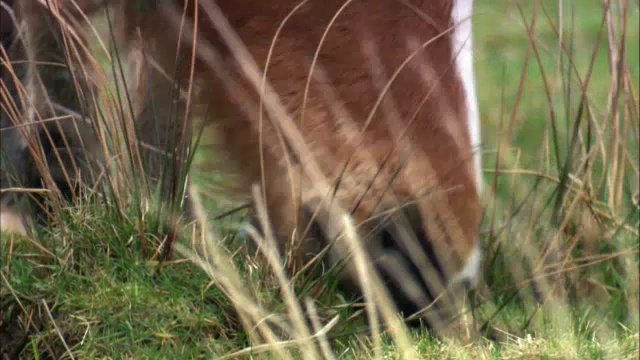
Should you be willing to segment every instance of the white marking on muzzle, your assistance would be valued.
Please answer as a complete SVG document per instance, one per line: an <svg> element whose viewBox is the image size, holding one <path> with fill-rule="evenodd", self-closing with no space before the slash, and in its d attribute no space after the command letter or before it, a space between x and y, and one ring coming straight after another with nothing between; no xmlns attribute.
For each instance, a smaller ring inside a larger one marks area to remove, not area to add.
<svg viewBox="0 0 640 360"><path fill-rule="evenodd" d="M476 173L476 183L478 192L480 192L482 187L481 160L481 137L480 122L475 82L475 77L473 65L472 20L473 8L473 0L455 0L452 12L452 19L455 26L453 37L453 53L458 55L455 62L457 70L462 82L466 97L467 113L467 124L471 142L471 146L474 152L474 162Z"/></svg>
<svg viewBox="0 0 640 360"><path fill-rule="evenodd" d="M484 256L483 251L479 244L473 249L473 250L467 260L465 265L461 271L454 275L449 283L449 286L456 286L463 283L471 289L476 288L481 277L481 268Z"/></svg>

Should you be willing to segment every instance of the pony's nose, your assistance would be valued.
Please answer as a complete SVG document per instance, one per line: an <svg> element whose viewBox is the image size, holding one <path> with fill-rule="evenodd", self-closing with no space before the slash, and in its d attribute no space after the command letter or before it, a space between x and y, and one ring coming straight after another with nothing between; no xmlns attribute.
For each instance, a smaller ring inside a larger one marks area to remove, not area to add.
<svg viewBox="0 0 640 360"><path fill-rule="evenodd" d="M428 230L429 226L437 226L426 221L417 205L410 205L396 211L395 214L378 226L379 230L372 238L371 254L377 271L388 290L392 300L403 316L422 320L427 325L435 326L429 318L445 319L449 317L448 311L454 306L452 296L456 296L451 291L454 286L465 285L474 286L481 259L480 254L472 251L469 260L458 256L449 246L451 239L431 239Z"/></svg>

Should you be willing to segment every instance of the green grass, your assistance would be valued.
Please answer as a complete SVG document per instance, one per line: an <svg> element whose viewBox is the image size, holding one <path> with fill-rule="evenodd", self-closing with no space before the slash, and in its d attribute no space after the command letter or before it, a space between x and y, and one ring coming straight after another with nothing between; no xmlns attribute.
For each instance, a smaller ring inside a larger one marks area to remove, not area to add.
<svg viewBox="0 0 640 360"><path fill-rule="evenodd" d="M165 271L157 272L156 267L137 261L98 259L104 261L95 264L83 263L83 270L67 269L59 265L53 265L35 272L33 264L23 259L13 259L10 275L12 289L28 311L41 311L45 305L52 309L57 325L65 335L66 341L76 343L74 351L90 358L110 356L117 354L155 357L192 357L201 353L222 354L231 349L231 342L221 341L217 339L228 339L230 335L222 324L226 323L224 316L228 301L214 288L206 289L207 277L203 272L188 263L167 265ZM37 343L49 340L56 344L55 333L41 335L32 339ZM49 323L49 318L35 320ZM244 344L237 338L236 347ZM21 312L17 307L11 311ZM43 281L42 276L47 276L47 281Z"/></svg>
<svg viewBox="0 0 640 360"><path fill-rule="evenodd" d="M483 337L468 345L437 339L424 333L411 333L412 347L422 359L513 359L518 358L631 359L639 356L638 291L638 208L630 200L638 190L638 117L621 106L621 124L631 124L629 128L598 134L604 124L613 122L606 112L611 86L606 25L599 51L594 50L603 15L600 1L563 1L564 42L571 53L560 56L557 35L543 11L557 24L558 2L546 0L537 4L534 50L521 21L532 22L535 2L522 2L522 18L515 1L475 1L474 32L476 71L483 131L486 204L483 241L489 252L484 276L487 283L472 296L477 306L473 312ZM62 226L45 230L34 241L3 233L0 245L0 333L28 337L21 358L141 358L156 359L215 358L242 350L254 343L231 302L233 288L225 285L237 275L246 286L237 286L253 297L254 302L237 304L240 308L251 305L271 316L277 329L290 315L277 280L236 248L235 229L241 214L214 222L218 234L199 255L222 254L229 263L214 259L199 264L178 250L172 261L163 261L159 248L170 234L151 213L142 222L137 208L119 209L111 200L96 196L82 201L83 207L62 209ZM303 278L295 284L301 300L319 283L327 286L312 298L325 325L335 314L341 317L327 335L333 352L341 359L371 358L371 340L364 335L363 316L347 321L357 311L343 307L349 303L333 290L331 274L319 279ZM638 3L630 2L626 59L633 91L623 91L620 96L637 110L640 68ZM563 277L542 277L543 306L533 301L528 287L517 290L516 284L547 271ZM594 51L595 59L586 93L587 109L578 119L578 107L582 93L577 81L585 81ZM535 252L550 244L556 246L556 265L541 262ZM230 206L206 198L208 215L215 216ZM384 358L400 358L398 347L385 336ZM575 120L580 119L583 141L570 146ZM576 168L592 147L598 151L588 169ZM568 158L575 161L570 170L579 179L564 178L563 166ZM244 354L252 358L273 358L258 347ZM201 174L197 181L208 192L211 179ZM624 161L614 156L616 147L629 150ZM184 230L184 246L200 235ZM236 271L218 272L233 262ZM616 134L622 139L616 144L606 137ZM621 196L614 188L622 177ZM551 108L554 112L556 131L552 126ZM611 163L622 163L614 173ZM577 74L571 69L569 60L575 63Z"/></svg>

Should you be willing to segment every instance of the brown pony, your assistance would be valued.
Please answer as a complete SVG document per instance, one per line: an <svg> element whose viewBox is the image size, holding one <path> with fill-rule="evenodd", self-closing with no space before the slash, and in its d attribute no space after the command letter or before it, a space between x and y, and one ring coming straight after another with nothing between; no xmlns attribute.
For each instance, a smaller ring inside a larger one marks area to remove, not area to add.
<svg viewBox="0 0 640 360"><path fill-rule="evenodd" d="M117 46L136 58L143 78L135 86L136 125L141 142L184 155L190 139L193 119L206 117L222 147L219 157L226 159L224 171L236 175L237 186L245 196L260 195L268 211L272 231L284 250L293 248L304 262L330 244L330 259L335 263L350 245L341 239L353 223L357 237L400 311L408 316L429 305L440 291L463 284L474 285L479 275L481 256L478 235L481 216L480 191L479 125L472 67L471 40L471 0L287 0L265 1L219 0L108 0L117 28ZM103 1L19 0L12 5L17 18L25 22L31 48L44 42L48 7L61 17L81 19L80 13L91 14L104 7ZM145 158L146 171L162 180L157 169L168 159L148 153ZM345 279L359 285L358 267L348 262ZM49 57L57 48L43 52L27 51L27 58ZM80 108L82 101L60 99L66 108ZM19 134L4 135L7 143L21 143ZM169 189L162 189L167 200L176 194ZM13 158L26 147L14 145ZM257 184L259 191L252 193L252 186ZM24 161L16 167L30 167ZM173 170L183 171L178 163ZM51 91L56 86L44 84Z"/></svg>

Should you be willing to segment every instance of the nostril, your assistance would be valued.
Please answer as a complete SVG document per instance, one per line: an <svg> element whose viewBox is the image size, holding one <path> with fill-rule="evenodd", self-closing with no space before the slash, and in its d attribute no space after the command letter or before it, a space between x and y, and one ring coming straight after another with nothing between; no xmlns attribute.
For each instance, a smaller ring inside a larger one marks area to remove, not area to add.
<svg viewBox="0 0 640 360"><path fill-rule="evenodd" d="M405 206L401 212L396 213L393 217L377 234L377 241L380 251L385 254L394 254L401 257L403 263L411 268L415 275L422 273L425 267L432 268L436 273L440 280L444 282L444 275L440 260L436 253L424 223L420 209L416 206ZM424 265L425 261L430 265Z"/></svg>
<svg viewBox="0 0 640 360"><path fill-rule="evenodd" d="M392 234L389 230L386 229L382 231L381 236L381 245L383 250L390 250L396 247L397 246L395 243L394 238Z"/></svg>
<svg viewBox="0 0 640 360"><path fill-rule="evenodd" d="M464 281L463 279L462 285L465 291L470 291L474 289L474 286L471 280L469 279L465 279Z"/></svg>

